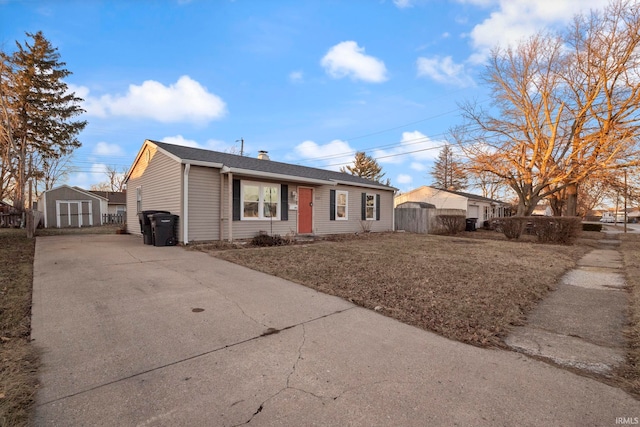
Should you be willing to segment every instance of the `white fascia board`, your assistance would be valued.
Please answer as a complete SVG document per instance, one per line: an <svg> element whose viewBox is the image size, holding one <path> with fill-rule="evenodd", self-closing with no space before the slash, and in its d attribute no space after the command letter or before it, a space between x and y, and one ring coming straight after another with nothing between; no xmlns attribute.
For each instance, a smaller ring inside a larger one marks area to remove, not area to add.
<svg viewBox="0 0 640 427"><path fill-rule="evenodd" d="M330 180L336 184L346 185L351 186L357 187L361 187L377 189L389 191L397 191L398 189L393 187L381 186L373 184L359 183L337 180Z"/></svg>
<svg viewBox="0 0 640 427"><path fill-rule="evenodd" d="M186 159L182 159L180 160L182 164L189 164L193 166L197 166L208 167L217 168L221 169L224 165L222 163L218 163L202 161L192 160Z"/></svg>
<svg viewBox="0 0 640 427"><path fill-rule="evenodd" d="M324 180L309 178L299 177L290 175L250 170L228 167L225 166L222 171L222 173L228 173L230 172L234 174L250 176L251 177L266 178L284 181L307 183L319 184L324 185L336 185L333 181Z"/></svg>

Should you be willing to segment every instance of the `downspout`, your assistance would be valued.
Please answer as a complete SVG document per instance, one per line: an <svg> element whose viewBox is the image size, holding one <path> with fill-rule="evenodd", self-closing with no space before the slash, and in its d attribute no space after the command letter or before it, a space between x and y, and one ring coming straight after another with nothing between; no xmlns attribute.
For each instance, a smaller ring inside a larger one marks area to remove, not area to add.
<svg viewBox="0 0 640 427"><path fill-rule="evenodd" d="M224 172L222 168L220 170L220 197L219 204L220 202L219 215L219 240L222 241L224 240Z"/></svg>
<svg viewBox="0 0 640 427"><path fill-rule="evenodd" d="M233 241L232 229L233 227L233 173L229 171L228 176L228 241L231 242Z"/></svg>
<svg viewBox="0 0 640 427"><path fill-rule="evenodd" d="M187 163L184 168L184 176L183 183L184 187L183 194L183 217L182 221L183 229L183 242L185 245L189 243L188 234L188 218L189 216L188 207L189 197L188 199L189 181L188 181L190 169L191 164Z"/></svg>
<svg viewBox="0 0 640 427"><path fill-rule="evenodd" d="M47 228L48 228L47 208L46 194L46 190L44 193L43 191L43 197L44 211L43 209L44 215L44 227Z"/></svg>

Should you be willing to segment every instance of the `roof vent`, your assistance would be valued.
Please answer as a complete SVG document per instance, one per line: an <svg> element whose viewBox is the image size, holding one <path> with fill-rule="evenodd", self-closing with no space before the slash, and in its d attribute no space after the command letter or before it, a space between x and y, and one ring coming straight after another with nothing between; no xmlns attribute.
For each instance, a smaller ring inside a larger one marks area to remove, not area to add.
<svg viewBox="0 0 640 427"><path fill-rule="evenodd" d="M260 150L258 153L258 154L257 158L261 160L270 160L269 155L268 157L268 152L263 150Z"/></svg>

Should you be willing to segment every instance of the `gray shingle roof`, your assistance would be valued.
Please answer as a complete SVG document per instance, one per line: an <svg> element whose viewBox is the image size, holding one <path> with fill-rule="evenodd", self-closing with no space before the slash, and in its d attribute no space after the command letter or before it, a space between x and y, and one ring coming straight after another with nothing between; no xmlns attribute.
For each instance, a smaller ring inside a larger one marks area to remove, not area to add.
<svg viewBox="0 0 640 427"><path fill-rule="evenodd" d="M105 191L91 190L88 192L95 194L104 198L108 200L109 204L126 204L126 192L115 192Z"/></svg>
<svg viewBox="0 0 640 427"><path fill-rule="evenodd" d="M243 156L203 149L188 147L149 140L153 144L179 158L184 160L213 163L220 163L231 168L243 169L261 172L286 175L294 177L330 181L338 181L364 185L372 185L381 187L393 191L395 188L374 181L344 173L322 169L303 166L269 160L261 160L256 158Z"/></svg>
<svg viewBox="0 0 640 427"><path fill-rule="evenodd" d="M481 196L475 194L457 191L452 190L448 190L440 188L434 187L438 190L447 192L465 197L469 199L487 202L489 203L493 203L508 204L506 203L501 201L488 198Z"/></svg>

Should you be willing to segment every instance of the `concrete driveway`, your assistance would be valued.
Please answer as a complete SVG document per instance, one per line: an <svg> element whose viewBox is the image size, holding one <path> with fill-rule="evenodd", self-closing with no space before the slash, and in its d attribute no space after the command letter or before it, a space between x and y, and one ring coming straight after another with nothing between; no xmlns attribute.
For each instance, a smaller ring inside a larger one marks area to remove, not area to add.
<svg viewBox="0 0 640 427"><path fill-rule="evenodd" d="M178 247L157 248L143 245L140 238L118 235L50 236L37 239L34 273L32 337L42 350L41 387L37 396L36 425L83 426L152 426L323 425L385 426L463 425L486 426L512 425L615 426L617 418L640 417L640 403L620 390L509 351L480 349L451 341L304 287Z"/></svg>

